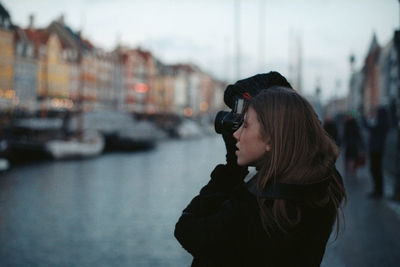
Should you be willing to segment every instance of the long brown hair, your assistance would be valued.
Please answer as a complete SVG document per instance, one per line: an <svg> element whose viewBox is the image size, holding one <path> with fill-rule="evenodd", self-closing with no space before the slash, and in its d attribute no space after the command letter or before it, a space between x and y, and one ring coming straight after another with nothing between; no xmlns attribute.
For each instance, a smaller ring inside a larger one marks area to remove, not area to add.
<svg viewBox="0 0 400 267"><path fill-rule="evenodd" d="M270 141L272 148L259 168L256 178L257 189L261 192L271 183L301 184L312 184L327 179L331 179L326 195L321 199L310 204L320 206L329 203L333 205L337 221L336 238L339 231L339 225L340 217L338 212L342 199L346 199L346 194L342 183L335 170L334 165L339 153L338 147L324 130L312 106L302 96L292 89L284 87L275 86L263 91L251 100L250 105L256 112L260 125L262 138ZM275 228L285 231L300 222L302 211L297 205L295 215L288 213L288 200L280 199L274 199L272 203L272 209L265 207L266 198L257 198L260 206L260 214L264 228L268 234Z"/></svg>

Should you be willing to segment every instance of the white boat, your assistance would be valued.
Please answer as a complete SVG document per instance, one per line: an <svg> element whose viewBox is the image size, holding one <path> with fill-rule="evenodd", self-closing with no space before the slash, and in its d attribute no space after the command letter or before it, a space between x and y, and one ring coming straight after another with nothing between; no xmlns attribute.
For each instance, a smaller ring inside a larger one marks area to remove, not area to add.
<svg viewBox="0 0 400 267"><path fill-rule="evenodd" d="M0 159L0 172L1 172L5 171L9 169L9 161L7 159L1 158Z"/></svg>
<svg viewBox="0 0 400 267"><path fill-rule="evenodd" d="M123 125L118 131L115 136L117 138L109 144L110 150L129 150L144 149L153 148L159 140L166 138L167 134L157 127L152 123L148 121L143 120L137 121L135 119L134 123L128 124Z"/></svg>
<svg viewBox="0 0 400 267"><path fill-rule="evenodd" d="M184 119L178 126L176 130L178 137L183 138L191 138L200 137L203 133L203 132L199 125L193 121L189 119Z"/></svg>
<svg viewBox="0 0 400 267"><path fill-rule="evenodd" d="M97 111L99 112L84 113L84 129L93 129L98 131L105 136L106 150L128 150L145 149L154 147L159 140L166 137L166 133L157 127L152 122L145 120L137 120L131 115L125 112L109 111ZM70 121L70 127L71 131L76 131L78 123L75 118Z"/></svg>
<svg viewBox="0 0 400 267"><path fill-rule="evenodd" d="M0 172L2 172L8 170L10 166L8 159L5 158L6 156L7 151L8 147L8 142L5 140L0 140Z"/></svg>
<svg viewBox="0 0 400 267"><path fill-rule="evenodd" d="M45 148L47 152L52 158L56 159L79 158L84 158L96 156L102 153L105 145L104 137L100 133L96 131L85 131L81 138L74 137L68 140L51 140L47 142Z"/></svg>

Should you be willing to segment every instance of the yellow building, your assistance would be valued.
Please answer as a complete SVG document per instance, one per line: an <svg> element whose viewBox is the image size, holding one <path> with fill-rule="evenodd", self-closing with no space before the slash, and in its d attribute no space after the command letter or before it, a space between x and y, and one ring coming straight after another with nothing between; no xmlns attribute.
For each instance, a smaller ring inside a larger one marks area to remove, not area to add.
<svg viewBox="0 0 400 267"><path fill-rule="evenodd" d="M173 70L168 66L163 64L159 62L157 67L158 71L158 75L155 76L154 81L153 88L153 92L155 99L156 113L167 114L172 114L174 109L173 104L174 106L174 83Z"/></svg>
<svg viewBox="0 0 400 267"><path fill-rule="evenodd" d="M0 108L8 108L12 106L14 101L15 101L14 97L15 95L13 87L13 81L14 75L13 71L14 57L13 35L13 31L5 29L0 27Z"/></svg>
<svg viewBox="0 0 400 267"><path fill-rule="evenodd" d="M48 103L46 107L55 108L62 108L64 107L58 103L63 100L69 99L69 66L64 59L65 57L60 41L56 34L50 34L43 32L41 34L41 44L39 50L38 86L38 95Z"/></svg>

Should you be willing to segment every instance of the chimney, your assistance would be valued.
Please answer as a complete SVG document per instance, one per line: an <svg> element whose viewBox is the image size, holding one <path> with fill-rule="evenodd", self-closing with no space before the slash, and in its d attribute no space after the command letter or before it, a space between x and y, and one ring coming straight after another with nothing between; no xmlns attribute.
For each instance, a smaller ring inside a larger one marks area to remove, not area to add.
<svg viewBox="0 0 400 267"><path fill-rule="evenodd" d="M58 22L62 24L63 25L65 25L65 21L64 14L61 14L58 20Z"/></svg>
<svg viewBox="0 0 400 267"><path fill-rule="evenodd" d="M29 17L29 22L28 29L32 30L34 27L34 20L35 18L33 14L30 14Z"/></svg>

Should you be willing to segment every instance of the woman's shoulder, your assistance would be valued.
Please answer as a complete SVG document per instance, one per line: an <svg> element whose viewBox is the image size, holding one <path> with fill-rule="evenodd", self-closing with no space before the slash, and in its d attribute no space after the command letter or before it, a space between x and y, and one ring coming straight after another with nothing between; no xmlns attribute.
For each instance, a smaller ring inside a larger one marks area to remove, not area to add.
<svg viewBox="0 0 400 267"><path fill-rule="evenodd" d="M259 212L259 205L256 196L253 195L244 184L239 186L238 186L231 192L230 197L226 199L223 204L222 210L229 210L235 218L236 222L241 225L241 229L245 230L246 226L254 226L254 222L260 221Z"/></svg>
<svg viewBox="0 0 400 267"><path fill-rule="evenodd" d="M236 186L232 192L228 201L229 202L244 212L253 212L258 210L258 204L256 196L251 193L245 183L240 185Z"/></svg>

